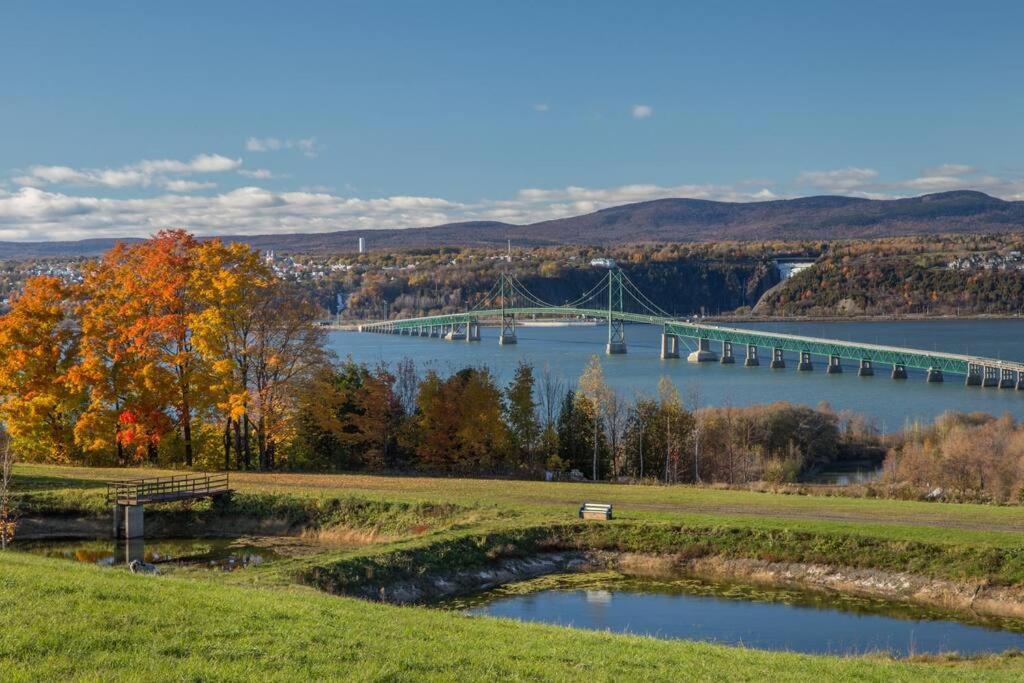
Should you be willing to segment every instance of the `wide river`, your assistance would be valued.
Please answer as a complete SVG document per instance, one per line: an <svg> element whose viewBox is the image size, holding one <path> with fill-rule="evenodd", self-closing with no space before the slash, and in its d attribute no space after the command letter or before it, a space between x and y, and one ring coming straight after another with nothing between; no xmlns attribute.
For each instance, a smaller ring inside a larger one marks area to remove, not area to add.
<svg viewBox="0 0 1024 683"><path fill-rule="evenodd" d="M852 410L870 417L883 432L896 431L914 421L930 421L945 410L978 411L999 415L1007 412L1024 419L1024 391L963 386L963 377L949 376L944 384L926 384L921 372L911 371L908 381L891 381L888 367L877 366L875 377L858 378L855 365L846 365L844 374L826 375L824 359L815 357L815 372L796 372L793 354L787 357L787 370L768 369L769 351L761 349L761 367L747 368L742 365L743 348L737 348L737 364L724 366L717 363L689 363L684 359L660 360L660 327L632 324L626 328L628 354L605 356L606 327L519 327L517 346L498 346L496 328L484 327L481 343L447 342L438 339L351 332L330 332L330 347L341 357L373 365L382 361L393 363L404 357L413 358L421 372L431 368L445 375L466 366L487 366L503 382L509 379L520 361L528 361L539 370L546 365L569 386L574 386L590 356L599 353L609 385L628 395L639 393L655 395L660 378L666 376L676 385L685 401L697 396L701 405L744 405L782 400L814 406L824 400L837 410ZM847 340L885 344L1024 361L1024 320L944 320L940 321L767 323L745 325L753 328Z"/></svg>

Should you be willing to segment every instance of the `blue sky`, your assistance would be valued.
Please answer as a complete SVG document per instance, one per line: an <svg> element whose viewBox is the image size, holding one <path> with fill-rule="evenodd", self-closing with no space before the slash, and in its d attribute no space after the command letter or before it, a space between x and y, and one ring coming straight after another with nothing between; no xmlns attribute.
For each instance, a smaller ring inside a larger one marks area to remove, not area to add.
<svg viewBox="0 0 1024 683"><path fill-rule="evenodd" d="M174 224L201 233L256 233L406 227L472 218L522 222L582 213L614 204L666 196L686 196L743 201L827 193L879 197L912 195L964 186L1010 199L1024 199L1024 4L1013 2L359 2L66 3L6 1L0 9L0 239L26 240L143 234Z"/></svg>

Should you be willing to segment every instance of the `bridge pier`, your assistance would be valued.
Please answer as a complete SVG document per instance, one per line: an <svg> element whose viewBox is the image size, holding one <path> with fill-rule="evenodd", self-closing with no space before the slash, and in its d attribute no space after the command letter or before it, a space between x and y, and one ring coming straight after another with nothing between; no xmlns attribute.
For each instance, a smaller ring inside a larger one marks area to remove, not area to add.
<svg viewBox="0 0 1024 683"><path fill-rule="evenodd" d="M838 374L843 372L843 370L840 357L836 355L829 355L829 362L826 370L827 374Z"/></svg>
<svg viewBox="0 0 1024 683"><path fill-rule="evenodd" d="M758 346L749 344L746 347L746 357L744 363L745 367L754 367L759 366L758 351Z"/></svg>
<svg viewBox="0 0 1024 683"><path fill-rule="evenodd" d="M1024 390L1024 371L1018 371L1017 374L1016 387L1015 385L1016 390Z"/></svg>
<svg viewBox="0 0 1024 683"><path fill-rule="evenodd" d="M859 363L858 375L863 377L868 376L873 376L874 372L872 362L870 359L861 359Z"/></svg>
<svg viewBox="0 0 1024 683"><path fill-rule="evenodd" d="M498 341L499 345L512 345L517 344L517 339L515 321L515 314L502 314L502 326Z"/></svg>
<svg viewBox="0 0 1024 683"><path fill-rule="evenodd" d="M722 341L722 353L720 361L721 364L735 364L735 359L733 355L733 345L731 341Z"/></svg>
<svg viewBox="0 0 1024 683"><path fill-rule="evenodd" d="M610 316L608 323L608 341L606 347L606 354L611 355L623 354L627 353L627 349L625 335L624 321Z"/></svg>
<svg viewBox="0 0 1024 683"><path fill-rule="evenodd" d="M926 381L930 383L940 383L944 382L944 378L942 370L938 368L934 367L930 367L927 371L926 377Z"/></svg>
<svg viewBox="0 0 1024 683"><path fill-rule="evenodd" d="M465 341L470 342L479 342L481 339L480 330L480 326L478 322L472 321L466 324L466 332Z"/></svg>
<svg viewBox="0 0 1024 683"><path fill-rule="evenodd" d="M661 352L660 357L663 359L674 359L680 357L679 348L679 336L672 334L663 332L661 339Z"/></svg>
<svg viewBox="0 0 1024 683"><path fill-rule="evenodd" d="M697 349L689 354L687 358L688 362L711 362L717 360L717 356L714 352L710 350L710 340L706 338L697 338Z"/></svg>
<svg viewBox="0 0 1024 683"><path fill-rule="evenodd" d="M780 348L773 348L772 353L772 360L770 366L771 369L783 369L786 367L783 350Z"/></svg>
<svg viewBox="0 0 1024 683"><path fill-rule="evenodd" d="M998 375L998 369L993 366L984 366L982 386L985 387L997 387L999 382Z"/></svg>
<svg viewBox="0 0 1024 683"><path fill-rule="evenodd" d="M1015 384L1015 374L1012 370L1006 369L1001 369L1000 373L999 388L1014 388Z"/></svg>
<svg viewBox="0 0 1024 683"><path fill-rule="evenodd" d="M894 364L892 370L891 374L891 378L895 380L906 380L908 377L905 365L901 364Z"/></svg>
<svg viewBox="0 0 1024 683"><path fill-rule="evenodd" d="M114 517L114 523L113 534L115 539L138 539L144 537L144 508L143 504L129 505L115 503L113 507Z"/></svg>
<svg viewBox="0 0 1024 683"><path fill-rule="evenodd" d="M813 364L811 358L811 353L808 351L801 351L799 355L800 357L797 369L799 371L807 372L813 370Z"/></svg>
<svg viewBox="0 0 1024 683"><path fill-rule="evenodd" d="M965 379L965 386L982 386L982 366L972 363L968 363L967 372Z"/></svg>

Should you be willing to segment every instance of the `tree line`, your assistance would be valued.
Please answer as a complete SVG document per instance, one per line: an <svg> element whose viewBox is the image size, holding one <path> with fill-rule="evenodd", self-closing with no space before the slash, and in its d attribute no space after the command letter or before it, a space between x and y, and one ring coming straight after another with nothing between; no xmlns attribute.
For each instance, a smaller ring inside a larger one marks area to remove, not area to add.
<svg viewBox="0 0 1024 683"><path fill-rule="evenodd" d="M468 367L443 377L431 369L421 377L409 358L392 367L382 363L374 368L348 360L321 372L300 408L300 431L289 468L315 470L413 470L436 473L497 474L538 477L547 472L570 477L606 480L654 480L670 483L720 482L738 484L758 480L793 481L810 467L845 457L862 457L871 450L879 459L878 436L869 426L824 408L814 409L785 403L748 407L696 407L684 400L669 380L662 379L657 395L627 397L607 386L598 357L593 357L576 384L569 385L545 366L541 371L522 362L504 387L487 368Z"/></svg>

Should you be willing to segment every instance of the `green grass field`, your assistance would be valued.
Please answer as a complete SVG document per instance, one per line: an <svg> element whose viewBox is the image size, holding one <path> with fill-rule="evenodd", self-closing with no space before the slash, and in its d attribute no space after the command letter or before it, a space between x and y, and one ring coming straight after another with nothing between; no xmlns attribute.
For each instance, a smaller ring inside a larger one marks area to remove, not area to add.
<svg viewBox="0 0 1024 683"><path fill-rule="evenodd" d="M666 551L698 543L708 552L737 556L809 557L853 565L911 569L927 575L984 577L1010 584L1024 583L1024 508L788 495L707 489L351 475L232 474L233 514L283 516L328 528L335 525L362 532L365 544L358 548L327 548L321 553L230 573L183 572L156 578L12 552L0 553L0 681L109 678L199 680L352 678L366 680L400 679L663 680L684 678L746 680L924 680L935 679L1020 680L1024 675L1024 658L1010 655L963 660L895 661L884 658L814 657L578 631L461 615L425 608L398 607L325 594L301 583L300 577L316 574L342 584L367 574L405 573L420 563L470 563L499 547L528 549L541 532L597 547ZM17 468L16 485L24 515L109 516L102 499L104 479L125 476L125 471L24 465ZM575 527L575 509L583 499L614 503L618 520L610 524ZM201 522L216 509L185 518Z"/></svg>

